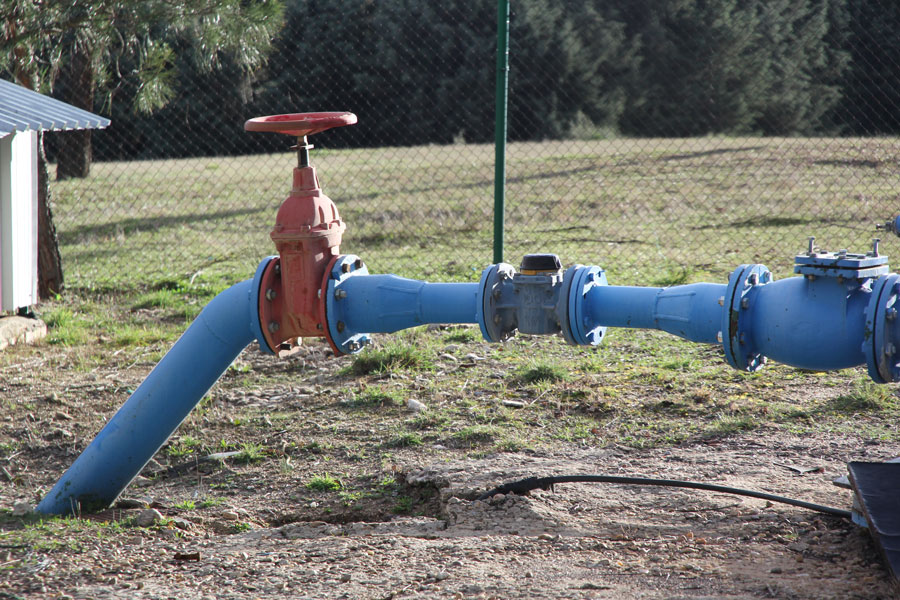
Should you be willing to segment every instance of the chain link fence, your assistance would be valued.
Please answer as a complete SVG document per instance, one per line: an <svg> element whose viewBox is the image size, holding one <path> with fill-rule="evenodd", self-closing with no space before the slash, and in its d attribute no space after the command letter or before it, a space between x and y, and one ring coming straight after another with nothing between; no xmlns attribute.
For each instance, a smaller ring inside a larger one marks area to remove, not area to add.
<svg viewBox="0 0 900 600"><path fill-rule="evenodd" d="M886 0L864 0L580 1L520 0L511 5L505 261L515 263L528 252L556 252L564 262L603 265L613 283L674 283L691 278L720 277L739 263L764 262L778 275L789 274L792 254L804 250L810 234L826 249L869 250L875 226L900 210L900 42L900 6ZM372 270L440 280L474 278L492 261L496 4L486 0L440 2L337 0L330 2L295 1L287 3L284 26L264 69L248 73L224 55L213 72L200 71L190 58L197 49L177 40L178 92L165 108L146 116L132 110L137 83L123 78L105 111L114 124L92 135L93 164L89 177L56 181L50 186L68 286L130 285L217 274L250 276L261 258L275 251L268 235L277 209L289 189L295 158L290 137L242 131L245 119L270 114L348 109L360 117L357 125L314 135L312 157L325 192L334 199L347 226L341 251L362 255ZM885 251L897 253L900 243L885 240ZM59 145L48 138L51 159Z"/></svg>

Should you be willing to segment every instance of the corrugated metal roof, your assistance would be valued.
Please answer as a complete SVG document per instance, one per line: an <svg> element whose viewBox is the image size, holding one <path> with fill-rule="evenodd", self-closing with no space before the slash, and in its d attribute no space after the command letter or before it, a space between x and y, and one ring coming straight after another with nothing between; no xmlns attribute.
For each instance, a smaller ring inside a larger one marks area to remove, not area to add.
<svg viewBox="0 0 900 600"><path fill-rule="evenodd" d="M77 129L90 129L105 128L110 124L110 120L33 91L11 82L0 79L0 138L18 131L34 130L41 131L53 131Z"/></svg>

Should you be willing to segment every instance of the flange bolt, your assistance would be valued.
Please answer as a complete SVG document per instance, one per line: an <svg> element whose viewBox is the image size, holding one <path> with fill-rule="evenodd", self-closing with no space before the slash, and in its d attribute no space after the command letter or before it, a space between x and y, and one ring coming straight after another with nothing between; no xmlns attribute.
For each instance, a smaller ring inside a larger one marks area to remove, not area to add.
<svg viewBox="0 0 900 600"><path fill-rule="evenodd" d="M887 309L885 314L886 320L891 321L892 321L896 320L898 312L896 308L891 307Z"/></svg>
<svg viewBox="0 0 900 600"><path fill-rule="evenodd" d="M267 300L272 301L276 298L277 294L274 289L270 288L269 287L266 291L265 296Z"/></svg>

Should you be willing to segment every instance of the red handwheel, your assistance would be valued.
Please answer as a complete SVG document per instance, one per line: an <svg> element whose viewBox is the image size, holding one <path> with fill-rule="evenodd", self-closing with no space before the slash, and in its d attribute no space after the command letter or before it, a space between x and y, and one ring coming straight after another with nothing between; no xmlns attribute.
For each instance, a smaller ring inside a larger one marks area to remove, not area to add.
<svg viewBox="0 0 900 600"><path fill-rule="evenodd" d="M357 123L357 118L355 114L348 112L315 112L313 113L299 113L275 115L253 118L246 121L244 125L245 130L257 132L275 132L300 137L311 135L331 128L349 125Z"/></svg>

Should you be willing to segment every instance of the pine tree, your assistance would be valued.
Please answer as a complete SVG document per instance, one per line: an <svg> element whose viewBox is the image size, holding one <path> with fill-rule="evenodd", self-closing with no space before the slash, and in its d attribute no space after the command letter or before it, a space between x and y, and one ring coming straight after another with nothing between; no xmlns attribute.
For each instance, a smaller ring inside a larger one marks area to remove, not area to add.
<svg viewBox="0 0 900 600"><path fill-rule="evenodd" d="M622 7L629 35L637 37L641 46L642 65L638 75L631 83L623 125L625 131L636 135L691 136L713 133L745 133L752 129L754 96L763 92L761 80L764 63L764 49L760 47L756 12L740 0L637 0Z"/></svg>
<svg viewBox="0 0 900 600"><path fill-rule="evenodd" d="M845 80L845 91L840 110L843 119L854 133L866 135L900 133L900 113L897 109L900 104L900 37L897 33L900 29L900 3L884 0L854 0L848 4L850 33L847 40L847 47L851 57L851 68Z"/></svg>

